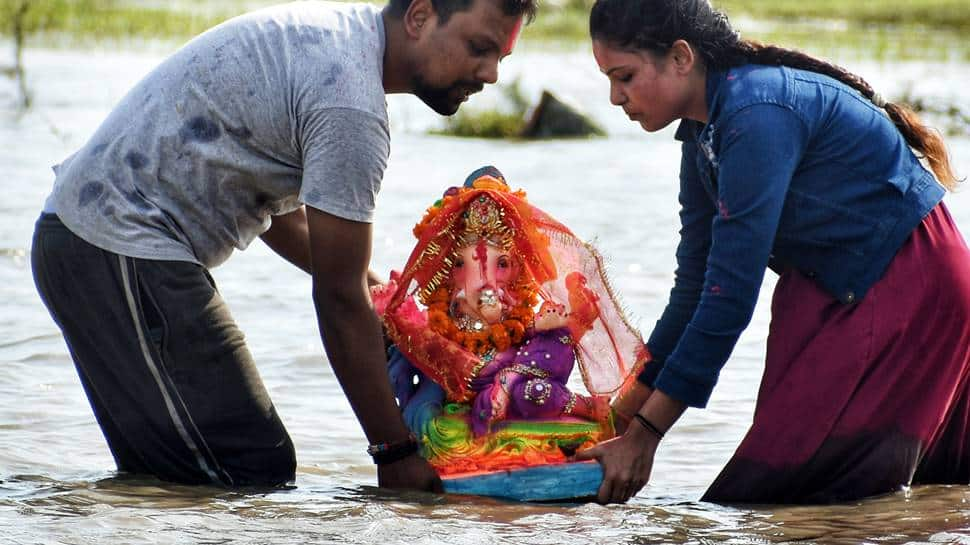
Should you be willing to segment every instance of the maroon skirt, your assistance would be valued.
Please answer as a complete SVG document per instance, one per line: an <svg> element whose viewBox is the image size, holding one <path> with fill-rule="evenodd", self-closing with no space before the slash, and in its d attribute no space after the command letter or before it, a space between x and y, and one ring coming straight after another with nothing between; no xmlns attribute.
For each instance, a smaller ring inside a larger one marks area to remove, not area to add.
<svg viewBox="0 0 970 545"><path fill-rule="evenodd" d="M943 204L938 205L917 227L879 280L857 304L844 305L796 270L781 275L773 296L765 368L752 425L735 454L705 494L703 500L728 503L828 503L892 492L907 484L970 483L970 251Z"/></svg>

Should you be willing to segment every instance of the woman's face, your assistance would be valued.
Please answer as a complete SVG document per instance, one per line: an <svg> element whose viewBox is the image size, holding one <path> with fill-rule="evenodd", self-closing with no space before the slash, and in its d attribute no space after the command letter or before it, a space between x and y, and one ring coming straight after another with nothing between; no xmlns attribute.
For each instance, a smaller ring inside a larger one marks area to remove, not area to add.
<svg viewBox="0 0 970 545"><path fill-rule="evenodd" d="M674 60L672 51L670 55L659 56L651 52L641 50L631 51L616 48L600 40L593 40L593 53L601 71L608 77L610 84L610 102L621 107L631 120L638 122L645 131L654 132L664 128L674 121L686 117L690 100L689 80Z"/></svg>

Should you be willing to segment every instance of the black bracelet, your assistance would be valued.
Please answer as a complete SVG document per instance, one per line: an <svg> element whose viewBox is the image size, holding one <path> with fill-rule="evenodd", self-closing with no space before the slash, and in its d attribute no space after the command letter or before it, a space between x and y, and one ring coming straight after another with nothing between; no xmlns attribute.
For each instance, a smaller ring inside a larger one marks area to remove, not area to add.
<svg viewBox="0 0 970 545"><path fill-rule="evenodd" d="M635 413L633 416L645 429L654 435L659 439L657 440L663 439L665 434L657 427L639 413Z"/></svg>
<svg viewBox="0 0 970 545"><path fill-rule="evenodd" d="M391 443L379 443L368 446L367 451L371 456L375 464L380 465L387 465L404 459L418 452L419 448L419 443L413 433L408 438L402 441Z"/></svg>

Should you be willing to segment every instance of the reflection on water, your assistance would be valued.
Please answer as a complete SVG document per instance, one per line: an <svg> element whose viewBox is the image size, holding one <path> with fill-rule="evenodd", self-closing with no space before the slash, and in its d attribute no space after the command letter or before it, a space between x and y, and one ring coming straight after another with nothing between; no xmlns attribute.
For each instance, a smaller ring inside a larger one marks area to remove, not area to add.
<svg viewBox="0 0 970 545"><path fill-rule="evenodd" d="M246 334L263 378L296 444L299 462L297 488L240 490L177 486L148 479L117 476L58 332L35 295L28 268L29 240L33 222L53 180L48 167L78 148L129 86L158 60L161 53L31 50L27 58L36 108L22 115L6 110L15 89L0 78L0 159L4 191L0 211L0 541L13 544L190 543L286 544L290 543L529 544L586 543L911 543L970 541L970 487L929 486L853 504L814 507L720 506L696 501L738 445L751 418L769 322L764 298L725 371L708 409L688 412L660 449L651 484L626 506L511 504L494 500L378 490L362 435L325 360L317 335L308 279L257 243L213 272L218 285ZM522 89L537 96L544 86L582 106L610 131L610 139L522 144L448 139L423 134L440 121L414 99L390 97L393 149L375 225L374 269L383 273L403 264L412 246L411 227L447 185L460 183L472 168L493 162L538 204L586 238L595 240L609 260L615 286L643 330L649 330L669 290L677 228L676 177L679 153L670 131L645 135L608 104L606 84L586 50L542 54L525 50L502 63L504 82L521 75ZM968 65L919 63L853 65L887 95L911 86L922 96L944 96L969 105ZM965 232L970 234L970 197L961 193L947 197L952 213ZM949 141L959 174L970 174L970 139ZM488 104L497 95L484 93L471 106Z"/></svg>

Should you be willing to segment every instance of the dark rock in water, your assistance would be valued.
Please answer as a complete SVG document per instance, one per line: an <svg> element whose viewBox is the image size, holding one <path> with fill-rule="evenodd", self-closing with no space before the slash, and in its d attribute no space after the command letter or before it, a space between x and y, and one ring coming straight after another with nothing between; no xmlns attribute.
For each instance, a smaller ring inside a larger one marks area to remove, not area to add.
<svg viewBox="0 0 970 545"><path fill-rule="evenodd" d="M520 134L522 138L553 138L576 137L605 136L606 132L588 117L558 99L548 91L543 91L540 101Z"/></svg>

